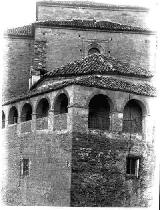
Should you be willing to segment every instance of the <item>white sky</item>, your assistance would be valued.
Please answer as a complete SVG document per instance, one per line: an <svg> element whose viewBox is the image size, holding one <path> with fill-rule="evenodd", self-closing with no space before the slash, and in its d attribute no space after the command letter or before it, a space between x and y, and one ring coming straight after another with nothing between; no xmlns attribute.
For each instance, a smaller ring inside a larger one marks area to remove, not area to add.
<svg viewBox="0 0 160 210"><path fill-rule="evenodd" d="M18 26L21 26L32 22L36 20L36 0L2 0L0 4L1 4L0 8L2 11L0 12L1 28L2 29L10 28ZM125 5L138 6L142 6L152 8L157 8L159 0L93 0L91 1L102 3L112 4ZM65 1L67 0L63 0ZM69 0L71 1L73 0ZM76 0L78 1L80 0Z"/></svg>

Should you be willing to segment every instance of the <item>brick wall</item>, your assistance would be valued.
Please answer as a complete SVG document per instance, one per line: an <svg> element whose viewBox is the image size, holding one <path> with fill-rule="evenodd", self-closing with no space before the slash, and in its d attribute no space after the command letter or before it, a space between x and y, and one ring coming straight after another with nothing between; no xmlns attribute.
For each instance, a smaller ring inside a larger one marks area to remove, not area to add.
<svg viewBox="0 0 160 210"><path fill-rule="evenodd" d="M76 8L64 6L62 7L46 6L42 6L42 5L38 7L37 12L37 20L46 20L50 19L54 20L65 19L87 19L106 20L116 22L123 24L135 26L146 27L147 23L146 18L148 14L146 11L141 11L125 9L121 10L113 9L106 9L100 8L102 9L91 8L87 8L83 7L79 8L79 7Z"/></svg>
<svg viewBox="0 0 160 210"><path fill-rule="evenodd" d="M122 61L142 67L153 71L155 63L155 47L156 37L153 35L136 34L126 33L118 33L102 32L91 30L86 31L78 30L51 28L46 28L41 27L36 29L35 38L37 40L46 40L46 65L48 72L67 63L81 58L87 55L89 45L91 44L94 39L101 46L103 53L107 56L112 56ZM152 49L152 54L150 53Z"/></svg>
<svg viewBox="0 0 160 210"><path fill-rule="evenodd" d="M29 100L33 107L32 126L31 124L32 132L28 131L24 134L23 125L18 119L18 125L9 125L3 130L6 134L8 169L6 192L5 200L8 205L39 205L62 206L150 206L152 199L152 195L150 192L152 188L152 182L154 170L154 150L152 142L153 135L146 138L145 135L134 134L130 141L130 135L122 132L123 108L128 99L128 93L116 91L102 90L96 88L76 86L70 86L64 90L54 91L41 96L33 97ZM105 94L112 100L113 106L111 109L111 126L109 131L88 130L88 103L95 94ZM48 121L48 129L36 130L36 119L35 112L39 99L45 97L50 99L50 107ZM62 123L59 127L54 118L54 105L56 96L61 92L67 92L69 97L68 115L62 115L61 121L64 116L64 120L65 124ZM140 169L138 178L126 176L126 157L129 153L140 157ZM24 178L20 177L20 158L30 158L30 175ZM148 97L131 94L130 97L140 100L150 109L148 106ZM18 108L19 117L24 101L15 103ZM4 109L6 116L8 115L10 105ZM67 128L66 125L66 116L67 118ZM150 113L148 110L146 116Z"/></svg>
<svg viewBox="0 0 160 210"><path fill-rule="evenodd" d="M154 165L153 166L154 160L151 154L152 150L151 148L146 148L145 143L140 143L134 140L133 147L129 153L128 146L128 140L121 139L117 140L110 139L105 137L102 131L101 135L97 134L90 134L74 133L72 143L72 166L71 189L71 206L106 207L116 207L121 206L125 207L130 206L140 206L144 207L150 205L152 200L151 194L146 194L146 189L150 187L151 181L149 177L152 173ZM126 158L128 154L135 154L141 157L140 162L140 169L138 178L134 177L130 177L126 175Z"/></svg>
<svg viewBox="0 0 160 210"><path fill-rule="evenodd" d="M5 74L3 82L3 99L4 101L9 100L13 97L16 97L27 92L29 87L29 79L30 67L32 62L33 48L33 40L29 39L13 38L8 38L7 41L7 46L5 54Z"/></svg>
<svg viewBox="0 0 160 210"><path fill-rule="evenodd" d="M31 133L18 135L13 131L13 127L17 127L14 125L8 129L8 134L7 138L8 142L8 167L7 182L5 203L8 205L43 205L66 206L70 206L70 182L71 170L69 165L71 157L70 153L71 145L71 138L70 134L61 134L57 135L53 134L48 134L44 132ZM30 162L30 171L28 177L20 177L20 162L21 158L29 158Z"/></svg>

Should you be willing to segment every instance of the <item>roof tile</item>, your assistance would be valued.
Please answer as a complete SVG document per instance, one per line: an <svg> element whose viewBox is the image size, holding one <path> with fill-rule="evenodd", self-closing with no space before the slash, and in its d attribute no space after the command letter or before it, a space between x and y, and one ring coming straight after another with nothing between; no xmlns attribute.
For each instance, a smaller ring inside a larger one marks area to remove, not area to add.
<svg viewBox="0 0 160 210"><path fill-rule="evenodd" d="M55 82L51 80L49 84L46 85L43 83L38 87L28 92L28 94L20 96L21 97L11 99L11 100L4 103L3 105L7 105L21 100L27 99L34 96L41 94L45 94L45 93L60 89L70 85L78 85L90 87L94 87L98 88L111 90L116 91L120 91L132 93L139 95L152 96L152 97L156 95L156 91L154 87L152 86L147 82L140 82L138 83L126 81L124 79L120 79L111 77L98 76L94 75L92 76L87 76L79 77L75 79L72 79Z"/></svg>
<svg viewBox="0 0 160 210"><path fill-rule="evenodd" d="M83 19L85 20L79 19L73 19L71 20L50 20L38 21L34 23L37 25L47 26L64 27L71 27L75 28L90 29L106 30L115 31L123 31L140 32L144 33L146 32L148 33L152 31L150 31L147 29L139 27L135 27L130 25L126 25L109 21L98 21L94 19L93 20L89 20Z"/></svg>
<svg viewBox="0 0 160 210"><path fill-rule="evenodd" d="M152 76L151 72L150 72L145 69L141 67L137 67L133 65L132 66L129 64L125 62L120 61L112 57L107 57L101 54L92 54L80 60L69 63L59 68L55 69L51 72L47 72L45 76L48 77L52 77L63 76L67 77L68 76L74 76L94 74L104 74L102 75L109 74L114 74L131 76L142 77L150 77Z"/></svg>

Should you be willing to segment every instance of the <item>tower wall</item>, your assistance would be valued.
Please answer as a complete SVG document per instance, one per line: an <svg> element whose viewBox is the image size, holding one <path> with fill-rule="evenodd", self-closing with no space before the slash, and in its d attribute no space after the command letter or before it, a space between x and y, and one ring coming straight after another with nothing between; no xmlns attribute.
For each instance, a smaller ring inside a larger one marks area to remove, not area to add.
<svg viewBox="0 0 160 210"><path fill-rule="evenodd" d="M91 19L102 20L117 22L123 24L142 27L146 27L147 26L147 22L148 10L146 9L134 8L126 7L108 6L104 6L104 5L100 7L96 6L85 6L84 4L75 6L74 3L70 4L54 4L54 2L47 3L43 2L38 2L37 5L37 12L36 16L38 21L45 20L57 20L78 19Z"/></svg>
<svg viewBox="0 0 160 210"><path fill-rule="evenodd" d="M153 72L154 70L155 63L156 41L156 36L154 35L141 34L127 33L126 32L120 33L105 32L93 30L84 30L61 28L55 28L51 27L37 27L35 33L35 40L46 40L46 68L48 71L52 71L56 68L79 59L88 55L88 51L91 44L95 42L99 45L101 53L105 55L114 57L119 60L138 66L142 67Z"/></svg>
<svg viewBox="0 0 160 210"><path fill-rule="evenodd" d="M6 38L6 51L4 52L5 56L4 61L5 62L4 73L3 78L4 76L3 83L3 100L5 101L9 100L14 97L16 97L27 92L29 87L29 81L30 67L32 63L33 49L33 41L32 39L28 39L9 37L10 38Z"/></svg>

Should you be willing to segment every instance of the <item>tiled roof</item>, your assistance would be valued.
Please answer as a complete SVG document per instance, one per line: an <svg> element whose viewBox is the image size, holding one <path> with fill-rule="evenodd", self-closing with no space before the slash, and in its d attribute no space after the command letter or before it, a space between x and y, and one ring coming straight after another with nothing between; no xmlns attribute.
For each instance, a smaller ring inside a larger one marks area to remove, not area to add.
<svg viewBox="0 0 160 210"><path fill-rule="evenodd" d="M58 27L78 28L79 28L83 30L86 29L93 29L107 31L123 31L141 33L154 33L147 29L125 25L108 21L104 21L88 20L83 20L79 19L75 20L74 19L72 20L51 20L39 21L35 22L30 25L27 25L20 27L9 29L7 31L7 35L12 36L32 37L34 36L34 29L35 25L40 26L44 26L51 27L49 26Z"/></svg>
<svg viewBox="0 0 160 210"><path fill-rule="evenodd" d="M82 30L87 29L92 29L112 31L122 31L144 33L149 33L151 32L147 29L142 28L140 27L136 27L128 25L124 25L122 24L109 21L105 21L87 20L78 19L75 19L71 20L49 20L39 21L35 22L36 25L47 26L62 27L77 28L81 28Z"/></svg>
<svg viewBox="0 0 160 210"><path fill-rule="evenodd" d="M51 79L51 82L46 85L43 85L43 84L36 88L31 91L32 93L36 92L49 90L56 87L60 87L67 86L71 84L75 84L85 86L103 88L113 90L117 90L121 91L130 92L141 95L154 96L155 92L154 93L155 89L147 82L137 82L139 83L134 82L130 82L123 79L120 79L112 77L107 77L95 75L93 75L88 76L78 77L74 79L65 80L54 83Z"/></svg>
<svg viewBox="0 0 160 210"><path fill-rule="evenodd" d="M33 37L34 33L33 26L32 24L30 25L26 25L24 26L11 29L8 29L7 31L7 35L12 36L16 36L29 37Z"/></svg>
<svg viewBox="0 0 160 210"><path fill-rule="evenodd" d="M104 74L102 75L109 74L114 74L131 76L142 77L151 77L152 75L150 72L145 69L141 67L137 67L124 62L122 62L112 57L107 57L101 54L92 54L80 60L73 62L67 64L59 68L55 69L51 72L46 72L46 77L69 76L73 76L95 74Z"/></svg>
<svg viewBox="0 0 160 210"><path fill-rule="evenodd" d="M78 85L90 87L94 87L98 88L111 90L118 91L128 92L140 95L151 96L155 96L155 88L152 87L149 83L145 82L137 82L139 83L126 81L123 79L119 79L111 77L97 76L84 76L82 77L77 77L76 79L72 79L55 82L51 81L46 85L42 83L40 86L32 90L27 94L17 98L11 100L3 104L4 105L5 105L16 102L22 100L27 99L31 97L49 92L63 88L70 85Z"/></svg>

